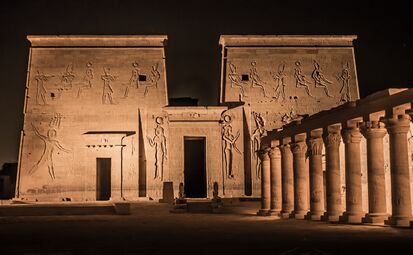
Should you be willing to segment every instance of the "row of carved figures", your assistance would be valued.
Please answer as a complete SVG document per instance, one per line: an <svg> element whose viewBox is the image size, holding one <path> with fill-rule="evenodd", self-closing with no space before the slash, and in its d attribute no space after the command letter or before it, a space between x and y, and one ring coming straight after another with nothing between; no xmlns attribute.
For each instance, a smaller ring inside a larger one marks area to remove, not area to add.
<svg viewBox="0 0 413 255"><path fill-rule="evenodd" d="M92 62L87 62L84 73L78 81L72 63L68 64L64 72L60 75L48 75L43 73L37 69L37 73L34 77L37 83L36 100L36 104L41 105L48 105L48 99L55 100L59 98L66 91L71 91L75 84L77 87L76 97L80 99L85 90L91 89L94 85L95 81L95 73ZM159 65L158 63L152 66L148 82L146 79L146 75L142 75L138 62L133 62L132 65L131 75L128 81L121 85L125 87L124 90L123 98L128 98L131 87L137 89L144 86L144 97L148 94L150 86L157 88L161 75L158 69ZM102 104L115 104L114 95L113 82L118 80L118 76L111 74L111 71L109 67L103 67L103 72L100 78L103 82L102 99ZM58 77L61 84L55 84L55 88L50 88L46 87L46 83L54 77Z"/></svg>
<svg viewBox="0 0 413 255"><path fill-rule="evenodd" d="M310 86L312 82L309 81L308 76L311 76L315 88L322 88L324 91L327 97L334 97L330 92L329 86L334 83L326 77L319 63L315 60L313 60L314 69L310 75L307 75L302 72L301 61L297 60L294 64L294 71L293 75L296 88L304 88L308 96L314 98L310 90ZM234 63L229 63L229 72L228 76L232 88L238 88L240 91L240 98L248 97L245 91L245 86L249 82L252 88L258 88L262 90L264 97L269 97L265 84L268 84L261 77L258 71L256 61L251 61L250 68L248 75L248 79L243 79L243 75L238 74L237 68ZM273 98L277 100L281 97L284 101L286 98L286 89L287 83L286 79L287 75L285 71L286 66L286 62L281 62L275 72L270 72L272 78L275 83ZM336 81L341 82L340 97L340 101L345 102L351 101L350 82L351 78L350 71L350 66L347 61L340 73L336 75Z"/></svg>

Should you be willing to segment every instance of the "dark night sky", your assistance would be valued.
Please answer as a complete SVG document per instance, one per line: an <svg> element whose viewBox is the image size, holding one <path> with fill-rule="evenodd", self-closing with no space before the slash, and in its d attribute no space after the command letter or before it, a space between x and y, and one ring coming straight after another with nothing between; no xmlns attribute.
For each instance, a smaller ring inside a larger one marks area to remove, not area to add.
<svg viewBox="0 0 413 255"><path fill-rule="evenodd" d="M220 66L220 52L218 40L220 34L356 34L360 38L354 43L361 98L375 91L391 87L413 87L413 4L408 1L354 1L275 1L214 1L162 1L158 0L134 1L97 0L93 1L53 1L37 0L35 1L13 1L0 3L0 80L1 88L0 163L17 161L19 137L23 119L22 114L29 44L25 35L80 35L117 34L121 35L134 34L166 34L169 38L166 50L169 97L189 96L199 98L202 105L218 104Z"/></svg>

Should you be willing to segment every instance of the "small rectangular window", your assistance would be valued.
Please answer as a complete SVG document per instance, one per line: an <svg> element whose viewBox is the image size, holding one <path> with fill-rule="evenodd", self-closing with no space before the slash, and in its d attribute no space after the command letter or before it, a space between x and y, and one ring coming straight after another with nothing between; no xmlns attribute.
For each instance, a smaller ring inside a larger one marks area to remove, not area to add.
<svg viewBox="0 0 413 255"><path fill-rule="evenodd" d="M242 74L242 81L249 81L249 75L247 74Z"/></svg>
<svg viewBox="0 0 413 255"><path fill-rule="evenodd" d="M139 75L139 81L147 81L147 76L145 75Z"/></svg>

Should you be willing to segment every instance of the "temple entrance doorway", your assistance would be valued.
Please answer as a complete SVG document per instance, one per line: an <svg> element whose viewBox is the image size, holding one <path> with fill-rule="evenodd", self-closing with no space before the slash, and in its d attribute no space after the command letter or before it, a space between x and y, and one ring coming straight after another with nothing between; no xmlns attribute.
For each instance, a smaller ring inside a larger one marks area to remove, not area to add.
<svg viewBox="0 0 413 255"><path fill-rule="evenodd" d="M206 179L206 166L205 157L206 159L205 137L185 137L184 140L184 192L187 198L207 198Z"/></svg>
<svg viewBox="0 0 413 255"><path fill-rule="evenodd" d="M96 200L109 200L111 196L111 158L96 158Z"/></svg>

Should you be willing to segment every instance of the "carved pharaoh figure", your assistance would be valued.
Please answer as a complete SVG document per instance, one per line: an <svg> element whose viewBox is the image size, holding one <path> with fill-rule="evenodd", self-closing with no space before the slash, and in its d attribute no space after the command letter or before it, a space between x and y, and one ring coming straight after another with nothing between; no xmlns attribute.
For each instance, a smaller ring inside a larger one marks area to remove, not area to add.
<svg viewBox="0 0 413 255"><path fill-rule="evenodd" d="M50 124L50 128L47 132L47 135L42 135L38 130L32 122L32 125L35 135L40 138L44 143L44 147L43 152L40 158L36 164L28 171L28 174L31 175L35 173L42 165L46 165L50 177L53 181L56 177L55 176L54 168L53 155L56 149L67 153L71 151L64 148L56 138L57 134L56 128L60 127L60 121L61 115L55 115Z"/></svg>
<svg viewBox="0 0 413 255"><path fill-rule="evenodd" d="M340 101L344 102L348 102L351 101L350 86L350 81L351 77L349 69L349 63L347 63L345 67L343 69L341 73L337 78L337 80L342 82L342 88L341 86L340 92L341 96Z"/></svg>
<svg viewBox="0 0 413 255"><path fill-rule="evenodd" d="M166 138L164 134L164 130L162 126L164 120L160 117L156 117L155 121L157 125L155 129L155 136L152 138L148 137L148 139L150 146L155 148L155 170L154 179L158 179L163 180L164 161L167 160L167 155Z"/></svg>
<svg viewBox="0 0 413 255"><path fill-rule="evenodd" d="M233 169L233 150L234 148L237 152L237 153L241 154L241 151L237 148L236 143L237 140L240 134L238 130L236 136L233 135L232 127L230 123L232 121L230 116L226 114L223 118L222 136L223 142L223 152L224 159L225 173L228 178L234 178Z"/></svg>
<svg viewBox="0 0 413 255"><path fill-rule="evenodd" d="M257 64L256 61L252 61L251 64L250 70L251 86L253 88L261 88L265 97L267 97L265 88L264 86L265 82L261 80L261 79L258 73L256 65Z"/></svg>
<svg viewBox="0 0 413 255"><path fill-rule="evenodd" d="M254 155L256 170L256 178L259 179L261 178L261 162L258 156L258 152L261 146L261 141L262 137L266 135L265 125L265 121L259 113L253 112L253 116L255 120L257 128L254 131L251 137L253 155Z"/></svg>
<svg viewBox="0 0 413 255"><path fill-rule="evenodd" d="M83 90L92 88L93 84L92 85L92 81L94 78L94 71L92 67L92 62L88 62L86 65L86 69L85 74L83 78L83 83L81 83L79 88L77 96L78 98L80 97Z"/></svg>
<svg viewBox="0 0 413 255"><path fill-rule="evenodd" d="M312 77L315 83L315 87L325 88L323 89L328 97L333 97L329 92L329 90L327 86L327 84L332 84L332 82L327 79L322 72L320 65L317 61L314 61L314 69L312 73Z"/></svg>
<svg viewBox="0 0 413 255"><path fill-rule="evenodd" d="M242 81L241 76L237 73L237 69L235 65L236 64L230 63L229 68L230 66L230 72L228 75L230 82L232 88L239 88L240 90L240 95L243 97L247 96L246 95L243 86L244 82Z"/></svg>
<svg viewBox="0 0 413 255"><path fill-rule="evenodd" d="M45 86L45 82L49 80L51 78L55 76L51 75L46 75L37 70L37 74L35 77L37 84L36 103L40 105L46 105L47 103L46 98L47 90Z"/></svg>
<svg viewBox="0 0 413 255"><path fill-rule="evenodd" d="M61 76L61 81L63 85L63 89L66 90L70 90L72 87L73 86L72 83L75 78L75 75L73 71L73 64L71 63L69 64L68 64L65 71Z"/></svg>
<svg viewBox="0 0 413 255"><path fill-rule="evenodd" d="M296 61L295 64L294 73L294 77L296 81L296 87L299 88L305 88L305 90L308 96L313 97L314 97L311 93L309 87L308 82L305 76L302 72L301 66L301 62L300 61Z"/></svg>
<svg viewBox="0 0 413 255"><path fill-rule="evenodd" d="M139 65L137 62L133 62L135 63L132 63L132 67L133 67L129 81L125 84L126 86L124 94L124 96L122 97L127 98L129 95L129 91L130 87L140 88L139 87L139 76L140 72Z"/></svg>
<svg viewBox="0 0 413 255"><path fill-rule="evenodd" d="M103 68L104 72L104 76L103 74L101 77L104 83L103 86L102 104L108 104L108 103L112 104L114 103L113 96L113 89L110 83L115 80L116 80L116 77L110 74L110 69L108 68Z"/></svg>
<svg viewBox="0 0 413 255"><path fill-rule="evenodd" d="M278 73L272 74L272 76L276 83L275 92L275 97L273 98L278 99L280 96L281 95L284 101L286 96L285 93L286 82L285 84L286 75L284 71L285 69L285 64L284 62L280 64L279 64L277 72Z"/></svg>

